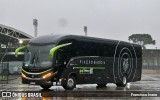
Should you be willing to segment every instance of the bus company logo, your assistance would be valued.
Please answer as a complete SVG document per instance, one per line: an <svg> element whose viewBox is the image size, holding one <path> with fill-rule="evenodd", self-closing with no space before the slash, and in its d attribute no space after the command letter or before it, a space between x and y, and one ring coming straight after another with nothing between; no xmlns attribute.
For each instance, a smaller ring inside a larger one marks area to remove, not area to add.
<svg viewBox="0 0 160 100"><path fill-rule="evenodd" d="M105 64L105 61L99 60L79 60L80 65L81 64L85 64L88 65L89 64L93 64L97 65L98 64L102 65Z"/></svg>
<svg viewBox="0 0 160 100"><path fill-rule="evenodd" d="M129 66L128 62L128 58L126 59L124 59L123 64L123 69L126 71L127 70Z"/></svg>
<svg viewBox="0 0 160 100"><path fill-rule="evenodd" d="M2 92L2 97L11 97L11 92Z"/></svg>

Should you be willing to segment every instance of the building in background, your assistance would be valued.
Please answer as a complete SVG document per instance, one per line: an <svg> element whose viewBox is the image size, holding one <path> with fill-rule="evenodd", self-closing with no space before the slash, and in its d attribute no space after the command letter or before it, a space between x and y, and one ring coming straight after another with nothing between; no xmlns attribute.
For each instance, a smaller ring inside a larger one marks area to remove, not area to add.
<svg viewBox="0 0 160 100"><path fill-rule="evenodd" d="M30 39L33 38L33 37L28 34L14 28L0 24L0 75L4 70L9 69L9 73L11 74L20 73L21 71L22 62L24 57L24 53L23 52L19 53L22 55L18 58L15 58L14 53L15 49L20 46L25 45L27 45Z"/></svg>

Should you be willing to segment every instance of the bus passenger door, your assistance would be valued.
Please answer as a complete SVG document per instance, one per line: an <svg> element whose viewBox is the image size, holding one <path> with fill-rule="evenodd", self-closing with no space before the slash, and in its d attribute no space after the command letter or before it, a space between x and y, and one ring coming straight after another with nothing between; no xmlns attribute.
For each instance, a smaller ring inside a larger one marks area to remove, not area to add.
<svg viewBox="0 0 160 100"><path fill-rule="evenodd" d="M65 67L65 65L64 61L65 63L64 59L64 55L62 50L60 48L56 53L55 64L54 68L54 72L58 71L57 79L58 78L59 78L63 72Z"/></svg>

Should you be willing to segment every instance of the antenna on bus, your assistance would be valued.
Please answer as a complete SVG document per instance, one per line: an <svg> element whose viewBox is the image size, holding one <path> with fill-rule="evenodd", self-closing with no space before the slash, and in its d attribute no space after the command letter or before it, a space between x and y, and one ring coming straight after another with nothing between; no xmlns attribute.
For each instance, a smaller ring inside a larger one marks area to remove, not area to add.
<svg viewBox="0 0 160 100"><path fill-rule="evenodd" d="M34 32L34 36L37 37L37 32L38 28L37 30L38 24L38 20L37 19L33 19Z"/></svg>

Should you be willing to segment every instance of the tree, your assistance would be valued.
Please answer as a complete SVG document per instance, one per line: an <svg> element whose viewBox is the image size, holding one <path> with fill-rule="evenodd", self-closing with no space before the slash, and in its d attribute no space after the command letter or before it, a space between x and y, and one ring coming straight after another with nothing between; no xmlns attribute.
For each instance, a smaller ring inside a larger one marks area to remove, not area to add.
<svg viewBox="0 0 160 100"><path fill-rule="evenodd" d="M127 40L134 42L132 43L140 44L144 50L145 49L147 48L144 46L150 44L155 45L156 41L152 39L151 35L149 34L133 34L127 38L129 39Z"/></svg>

